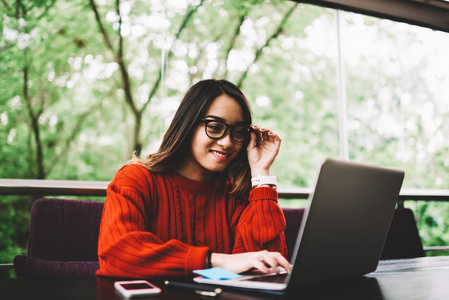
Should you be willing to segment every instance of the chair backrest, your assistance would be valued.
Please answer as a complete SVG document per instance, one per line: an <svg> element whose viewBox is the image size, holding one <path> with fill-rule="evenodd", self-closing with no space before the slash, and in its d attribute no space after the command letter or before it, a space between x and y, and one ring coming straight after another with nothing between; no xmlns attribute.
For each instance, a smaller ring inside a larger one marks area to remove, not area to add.
<svg viewBox="0 0 449 300"><path fill-rule="evenodd" d="M393 216L389 231L381 257L381 259L391 259L408 258L423 257L425 254L414 216L413 212L409 209L405 208L397 208Z"/></svg>
<svg viewBox="0 0 449 300"><path fill-rule="evenodd" d="M394 213L382 254L381 259L389 259L412 258L425 256L422 243L413 213L410 209L402 208L397 208ZM286 242L288 253L287 259L290 261L297 237L299 228L304 214L304 209L288 208L284 208L283 210L286 220L286 231L285 229Z"/></svg>
<svg viewBox="0 0 449 300"><path fill-rule="evenodd" d="M284 232L286 239L286 244L288 251L287 259L290 261L293 253L292 254L297 238L299 229L304 213L304 209L292 208L283 208L283 212L286 220L286 228Z"/></svg>
<svg viewBox="0 0 449 300"><path fill-rule="evenodd" d="M94 275L99 266L97 253L99 230L104 202L60 199L52 199L43 198L34 201L32 205L27 255L18 255L13 259L17 277L60 277Z"/></svg>
<svg viewBox="0 0 449 300"><path fill-rule="evenodd" d="M43 259L58 261L98 261L97 249L100 223L104 202L90 201L58 199L38 199L33 204L31 214L31 218L27 256Z"/></svg>

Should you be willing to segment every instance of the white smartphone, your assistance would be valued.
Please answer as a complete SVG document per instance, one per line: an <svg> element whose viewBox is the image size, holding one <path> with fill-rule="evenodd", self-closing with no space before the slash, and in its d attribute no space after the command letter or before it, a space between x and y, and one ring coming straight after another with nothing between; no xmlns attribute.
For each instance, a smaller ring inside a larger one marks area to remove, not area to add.
<svg viewBox="0 0 449 300"><path fill-rule="evenodd" d="M161 293L161 289L145 280L134 280L130 281L118 281L113 284L117 292L125 298L129 298L147 296L156 295Z"/></svg>

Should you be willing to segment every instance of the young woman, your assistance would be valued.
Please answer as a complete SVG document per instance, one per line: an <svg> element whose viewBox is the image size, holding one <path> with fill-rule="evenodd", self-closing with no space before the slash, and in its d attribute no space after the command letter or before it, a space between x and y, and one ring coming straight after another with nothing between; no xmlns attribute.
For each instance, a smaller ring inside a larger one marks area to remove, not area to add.
<svg viewBox="0 0 449 300"><path fill-rule="evenodd" d="M254 269L267 272L281 266L288 270L290 265L286 259L285 230L285 219L277 201L275 177L269 175L269 169L279 150L281 139L271 130L252 125L249 105L243 93L233 84L224 80L204 80L191 87L181 103L157 153L149 155L144 160L133 156L133 161L120 169L108 187L101 223L98 250L100 265L97 275L115 277L141 278L183 276L192 276L192 270L219 267L238 273Z"/></svg>

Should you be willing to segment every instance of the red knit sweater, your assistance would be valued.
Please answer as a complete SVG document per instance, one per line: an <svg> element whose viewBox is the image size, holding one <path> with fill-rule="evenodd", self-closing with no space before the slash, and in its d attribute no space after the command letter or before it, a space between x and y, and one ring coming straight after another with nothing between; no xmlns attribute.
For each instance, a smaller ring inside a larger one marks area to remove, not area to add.
<svg viewBox="0 0 449 300"><path fill-rule="evenodd" d="M108 187L101 223L98 247L100 267L96 274L104 276L132 278L147 278L181 276L192 276L191 270L204 269L206 253L210 250L220 253L237 253L262 250L278 251L286 256L286 251L284 231L286 225L284 216L277 202L277 193L275 189L264 187L251 190L249 200L240 200L226 192L228 183L224 182L206 183L190 180L175 172L167 173L154 173L139 165L129 164L120 169Z"/></svg>

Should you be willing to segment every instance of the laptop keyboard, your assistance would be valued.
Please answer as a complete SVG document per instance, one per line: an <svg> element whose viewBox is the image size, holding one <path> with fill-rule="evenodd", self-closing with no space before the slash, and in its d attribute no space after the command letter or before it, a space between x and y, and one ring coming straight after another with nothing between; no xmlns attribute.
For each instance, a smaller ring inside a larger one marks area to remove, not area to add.
<svg viewBox="0 0 449 300"><path fill-rule="evenodd" d="M267 276L254 277L254 278L247 279L247 281L267 282L274 283L284 283L288 274L286 273L282 274L279 274Z"/></svg>

